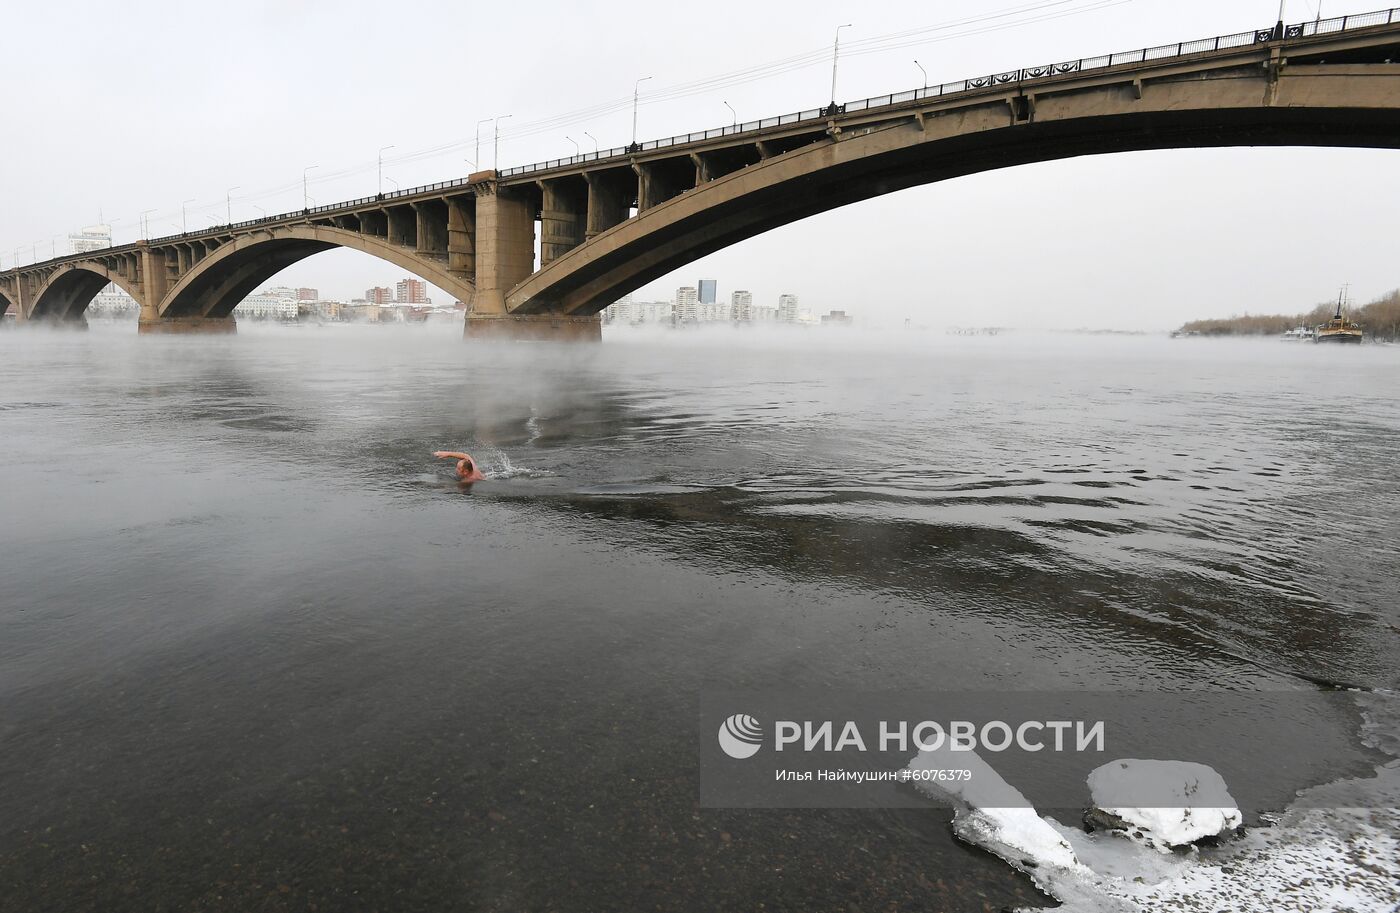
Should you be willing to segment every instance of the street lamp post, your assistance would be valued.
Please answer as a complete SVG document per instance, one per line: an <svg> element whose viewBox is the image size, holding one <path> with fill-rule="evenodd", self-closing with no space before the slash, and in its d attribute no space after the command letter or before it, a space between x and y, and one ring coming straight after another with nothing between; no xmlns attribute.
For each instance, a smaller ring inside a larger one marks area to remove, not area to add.
<svg viewBox="0 0 1400 913"><path fill-rule="evenodd" d="M148 209L142 213L141 218L142 236L144 240L149 240L149 226L148 215L158 210L154 209Z"/></svg>
<svg viewBox="0 0 1400 913"><path fill-rule="evenodd" d="M480 126L485 123L491 122L494 118L486 118L477 122L476 126L475 141L475 146L473 167L479 167L476 163L480 162Z"/></svg>
<svg viewBox="0 0 1400 913"><path fill-rule="evenodd" d="M309 183L308 179L309 171L317 169L319 166L314 165L304 168L303 177L304 205L304 210L309 210L310 206L309 189Z"/></svg>
<svg viewBox="0 0 1400 913"><path fill-rule="evenodd" d="M734 109L732 105L726 101L722 103L731 111L732 119L732 126L737 126L737 114Z"/></svg>
<svg viewBox="0 0 1400 913"><path fill-rule="evenodd" d="M226 189L226 216L227 220L226 224L231 225L232 223L231 208L231 193L235 190L241 189L241 185Z"/></svg>
<svg viewBox="0 0 1400 913"><path fill-rule="evenodd" d="M382 156L382 152L397 148L393 145L388 145L379 149L377 158L378 166L378 192L382 197L383 191L382 184L383 186Z"/></svg>
<svg viewBox="0 0 1400 913"><path fill-rule="evenodd" d="M195 197L187 200L182 201L182 213L181 211L182 219L181 228L182 234L187 232L187 218L186 203L195 201Z"/></svg>
<svg viewBox="0 0 1400 913"><path fill-rule="evenodd" d="M400 189L400 185L396 180L391 177L386 176L382 179L389 181L394 187L394 191L397 193Z"/></svg>
<svg viewBox="0 0 1400 913"><path fill-rule="evenodd" d="M834 110L836 102L837 74L837 68L839 57L839 49L840 31L845 28L852 27L851 23L839 25L836 30L833 51L832 83L831 84L831 104Z"/></svg>
<svg viewBox="0 0 1400 913"><path fill-rule="evenodd" d="M576 157L582 158L581 148L576 140L571 137L566 135L565 138L575 146L576 150Z"/></svg>
<svg viewBox="0 0 1400 913"><path fill-rule="evenodd" d="M267 214L264 208L255 204L249 204L254 208L260 213L262 218L266 219Z"/></svg>
<svg viewBox="0 0 1400 913"><path fill-rule="evenodd" d="M634 86L633 126L631 147L635 147L637 143L637 132L639 97L639 89L642 82L652 79L654 77L648 76L637 79Z"/></svg>
<svg viewBox="0 0 1400 913"><path fill-rule="evenodd" d="M595 157L599 151L599 146L598 142L595 137L594 138L590 132L584 131L584 135L590 139L593 143L595 147Z"/></svg>
<svg viewBox="0 0 1400 913"><path fill-rule="evenodd" d="M921 71L923 75L923 88L925 92L928 87L928 76L926 71L922 64L916 59L913 62Z"/></svg>
<svg viewBox="0 0 1400 913"><path fill-rule="evenodd" d="M498 170L499 125L499 121L514 116L509 114L495 118L493 126L494 130L493 147L493 170Z"/></svg>

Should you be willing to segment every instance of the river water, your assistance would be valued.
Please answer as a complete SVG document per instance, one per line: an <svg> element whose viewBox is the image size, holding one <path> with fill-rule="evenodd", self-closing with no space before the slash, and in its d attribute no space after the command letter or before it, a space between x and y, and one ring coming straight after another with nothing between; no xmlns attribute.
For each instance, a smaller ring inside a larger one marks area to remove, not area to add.
<svg viewBox="0 0 1400 913"><path fill-rule="evenodd" d="M0 332L0 906L16 910L982 910L1049 903L1014 871L950 837L947 811L723 810L698 805L695 707L702 689L1311 689L1316 681L1399 687L1400 350L1065 335L976 337L610 331L602 347L477 349L454 328L243 330L236 338L137 338L130 326L95 325L89 333ZM462 491L430 455L434 449L469 449L493 478Z"/></svg>

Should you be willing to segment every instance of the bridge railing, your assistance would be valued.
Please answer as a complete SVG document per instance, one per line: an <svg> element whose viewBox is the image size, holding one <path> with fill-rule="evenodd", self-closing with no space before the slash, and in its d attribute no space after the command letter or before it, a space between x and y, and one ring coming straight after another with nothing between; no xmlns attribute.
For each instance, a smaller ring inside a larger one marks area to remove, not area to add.
<svg viewBox="0 0 1400 913"><path fill-rule="evenodd" d="M1250 46L1281 39L1285 41L1400 23L1400 7L1311 21L1284 26L1281 37L1276 27L1018 69L838 104L836 113L850 113L931 98L951 97L1072 74ZM832 112L828 109L810 109L640 143L633 146L612 148L500 170L499 176L505 178L609 159L623 160L631 154L794 124L824 122ZM192 237L362 206L366 204L466 186L470 183L466 177L225 225L215 225L199 231L150 239L151 244L166 243ZM91 259L91 254L73 254L50 262Z"/></svg>
<svg viewBox="0 0 1400 913"><path fill-rule="evenodd" d="M839 113L848 113L931 98L953 96L1075 73L1143 63L1249 46L1277 39L1276 28L1268 28L1025 68L847 102L837 107ZM504 169L499 176L508 177L581 164L602 159L621 158L638 151L646 151L796 123L824 121L829 113L824 109L811 109L642 143L635 147L620 147ZM1400 22L1400 7L1303 23L1284 27L1283 40L1308 37Z"/></svg>

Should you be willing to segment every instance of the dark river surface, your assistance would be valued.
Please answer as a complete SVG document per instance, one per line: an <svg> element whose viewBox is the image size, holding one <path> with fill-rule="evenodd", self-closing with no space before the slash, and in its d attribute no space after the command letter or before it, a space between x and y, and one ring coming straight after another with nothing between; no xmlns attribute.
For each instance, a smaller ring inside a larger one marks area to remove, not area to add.
<svg viewBox="0 0 1400 913"><path fill-rule="evenodd" d="M872 690L1313 689L1313 680L1400 687L1400 404L1400 350L1112 337L686 333L611 332L602 347L477 349L454 328L245 330L233 338L137 338L132 327L95 325L89 333L0 332L0 909L19 911L983 910L1050 903L1001 861L952 839L946 810L726 810L699 807L696 706L705 687ZM470 449L495 478L461 491L431 450ZM1352 720L1319 725L1319 758L1349 758Z"/></svg>

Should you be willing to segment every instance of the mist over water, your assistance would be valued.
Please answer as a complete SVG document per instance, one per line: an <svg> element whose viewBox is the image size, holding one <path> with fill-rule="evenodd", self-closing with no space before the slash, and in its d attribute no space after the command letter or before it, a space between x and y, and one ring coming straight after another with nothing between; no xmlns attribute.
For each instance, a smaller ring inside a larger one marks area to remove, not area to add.
<svg viewBox="0 0 1400 913"><path fill-rule="evenodd" d="M980 909L1045 902L1015 873L950 838L946 812L720 811L697 808L695 706L701 688L989 689L1303 689L1320 680L1389 689L1400 685L1400 606L1396 598L1400 350L1087 336L609 331L602 347L466 346L458 328L244 328L233 338L136 338L133 327L96 324L89 333L0 332L0 550L0 888L19 909L751 909ZM1319 752L1280 793L1329 778L1328 758L1350 757L1354 720L1318 720ZM469 450L490 478L463 490L432 450Z"/></svg>

